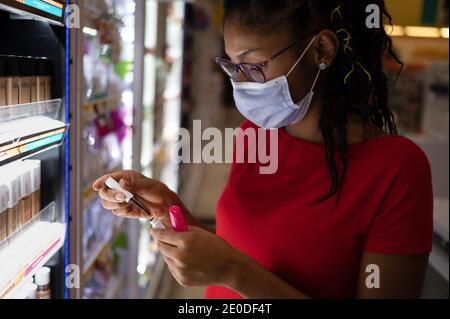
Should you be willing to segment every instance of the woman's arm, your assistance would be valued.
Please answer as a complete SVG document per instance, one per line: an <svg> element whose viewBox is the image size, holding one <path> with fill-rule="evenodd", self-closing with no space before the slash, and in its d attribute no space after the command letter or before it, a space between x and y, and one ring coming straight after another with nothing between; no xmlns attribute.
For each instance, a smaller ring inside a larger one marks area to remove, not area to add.
<svg viewBox="0 0 450 319"><path fill-rule="evenodd" d="M362 258L361 267L358 283L358 287L355 298L360 299L397 299L420 298L425 274L427 266L428 254L411 256L389 255L382 254L364 253ZM234 290L245 298L252 299L274 299L278 298L289 299L305 299L310 298L303 293L297 290L246 256L240 254L235 257L228 274L227 287Z"/></svg>
<svg viewBox="0 0 450 319"><path fill-rule="evenodd" d="M230 265L226 281L228 283L226 287L235 291L243 297L247 299L312 299L296 289L272 273L244 254L239 253L235 255L234 260Z"/></svg>
<svg viewBox="0 0 450 319"><path fill-rule="evenodd" d="M182 285L188 287L194 287L214 285L224 286L235 291L243 297L249 299L307 299L311 297L293 287L246 255L233 247L219 237L198 227L190 227L188 232L181 233L170 230L152 230L151 234L158 240L159 248L176 280ZM358 283L355 287L355 298L418 298L421 292L428 256L424 254L409 256L376 254L365 252L362 257ZM379 269L378 278L373 276L373 269ZM371 281L377 282L377 278L380 285L373 285Z"/></svg>
<svg viewBox="0 0 450 319"><path fill-rule="evenodd" d="M407 256L369 253L365 253L362 258L359 281L356 297L360 299L416 299L420 298L422 290L428 262L428 254L413 255Z"/></svg>

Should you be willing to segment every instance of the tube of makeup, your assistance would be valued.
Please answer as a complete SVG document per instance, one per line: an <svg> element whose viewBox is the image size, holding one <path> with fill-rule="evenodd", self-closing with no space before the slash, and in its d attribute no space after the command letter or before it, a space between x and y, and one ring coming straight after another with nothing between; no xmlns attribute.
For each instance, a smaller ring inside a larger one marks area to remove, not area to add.
<svg viewBox="0 0 450 319"><path fill-rule="evenodd" d="M121 193L125 196L125 201L133 205L141 211L148 217L151 224L153 228L160 229L165 229L165 227L160 220L156 220L152 215L146 206L136 197L130 192L124 189L117 181L110 177L104 184L109 188L115 190Z"/></svg>

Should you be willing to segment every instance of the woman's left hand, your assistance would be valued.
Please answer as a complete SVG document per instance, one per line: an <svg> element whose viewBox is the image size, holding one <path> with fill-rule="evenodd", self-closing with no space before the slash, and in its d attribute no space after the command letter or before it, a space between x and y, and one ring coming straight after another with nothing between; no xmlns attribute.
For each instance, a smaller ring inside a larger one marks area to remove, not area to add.
<svg viewBox="0 0 450 319"><path fill-rule="evenodd" d="M168 265L169 269L179 284L185 287L195 287L213 285L229 286L232 280L234 264L236 258L239 254L237 250L232 247L221 238L205 230L198 227L189 227L188 232L178 232L171 230L165 230L155 229L151 231L151 235L157 240L160 251Z"/></svg>

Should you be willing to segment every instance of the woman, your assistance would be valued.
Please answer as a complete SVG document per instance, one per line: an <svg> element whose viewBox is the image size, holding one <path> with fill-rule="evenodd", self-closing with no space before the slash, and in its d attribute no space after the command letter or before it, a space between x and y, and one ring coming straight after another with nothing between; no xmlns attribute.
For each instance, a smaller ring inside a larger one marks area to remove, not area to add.
<svg viewBox="0 0 450 319"><path fill-rule="evenodd" d="M113 175L122 185L146 200L153 214L168 225L167 208L175 203L182 206L191 227L187 233L179 233L169 230L155 230L151 233L158 241L161 252L176 280L183 286L208 286L206 298L416 298L420 295L432 242L432 205L433 199L429 164L423 152L410 141L397 135L394 119L387 105L388 86L381 59L385 52L398 61L391 49L391 41L383 28L367 28L368 4L377 4L384 17L390 19L382 0L291 0L226 0L224 33L227 58L220 58L216 61L232 79L237 108L249 119L241 125L243 129L256 128L277 129L279 136L279 168L274 175L260 175L259 165L234 163L226 188L217 206L217 235L209 232L197 223L175 194L164 185L134 172L120 172ZM93 185L103 200L103 206L119 216L140 218L141 214L125 203L122 195L104 188L105 175Z"/></svg>

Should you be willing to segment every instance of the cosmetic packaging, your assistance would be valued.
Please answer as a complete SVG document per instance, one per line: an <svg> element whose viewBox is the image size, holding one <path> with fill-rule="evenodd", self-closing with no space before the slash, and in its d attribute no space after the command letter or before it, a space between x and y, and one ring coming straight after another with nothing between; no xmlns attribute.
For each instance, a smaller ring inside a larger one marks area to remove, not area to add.
<svg viewBox="0 0 450 319"><path fill-rule="evenodd" d="M16 165L17 174L21 175L20 202L20 210L19 225L22 226L26 225L31 218L32 212L32 173L31 168L27 167L28 165L22 162L21 162Z"/></svg>
<svg viewBox="0 0 450 319"><path fill-rule="evenodd" d="M3 170L0 174L6 182L8 189L8 199L6 215L7 217L7 236L13 235L18 229L19 223L19 219L20 203L19 199L20 191L20 184L21 180L20 176L17 176L15 172L9 171L4 167Z"/></svg>
<svg viewBox="0 0 450 319"><path fill-rule="evenodd" d="M37 286L37 299L51 299L50 277L50 268L46 267L41 267L43 268L38 269L35 275L35 283Z"/></svg>
<svg viewBox="0 0 450 319"><path fill-rule="evenodd" d="M35 71L37 87L37 101L45 101L51 99L51 62L47 59L41 58L34 61L36 62Z"/></svg>
<svg viewBox="0 0 450 319"><path fill-rule="evenodd" d="M6 80L7 86L7 105L15 105L19 104L20 86L21 86L20 82L20 77L19 58L15 57L8 57L7 66L7 76Z"/></svg>
<svg viewBox="0 0 450 319"><path fill-rule="evenodd" d="M45 72L43 76L43 79L45 83L45 100L51 100L52 96L51 97L52 87L52 80L51 76L52 72L52 64L50 60L46 59L44 59L44 68Z"/></svg>
<svg viewBox="0 0 450 319"><path fill-rule="evenodd" d="M6 238L7 236L7 214L8 194L8 188L5 182L4 181L0 181L0 242Z"/></svg>
<svg viewBox="0 0 450 319"><path fill-rule="evenodd" d="M39 214L41 207L41 199L40 201L41 193L41 160L28 160L24 162L27 168L31 173L31 218L33 218Z"/></svg>
<svg viewBox="0 0 450 319"><path fill-rule="evenodd" d="M37 101L45 101L46 97L46 85L45 72L44 59L36 59L36 72L37 92Z"/></svg>
<svg viewBox="0 0 450 319"><path fill-rule="evenodd" d="M7 102L7 77L6 62L5 58L0 56L0 107L5 106L6 106Z"/></svg>
<svg viewBox="0 0 450 319"><path fill-rule="evenodd" d="M26 58L19 58L20 79L19 98L19 103L22 104L26 104L31 102L31 74L30 59Z"/></svg>
<svg viewBox="0 0 450 319"><path fill-rule="evenodd" d="M31 59L30 57L29 61L30 67L30 92L31 90L30 97L30 102L33 103L37 102L37 89L38 83L37 66L36 59Z"/></svg>

